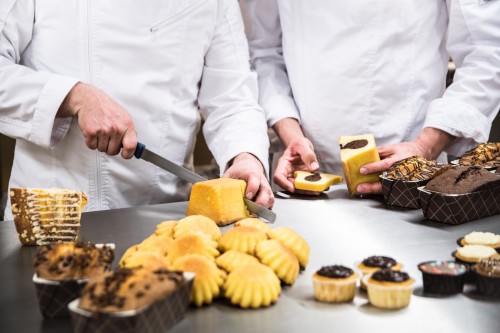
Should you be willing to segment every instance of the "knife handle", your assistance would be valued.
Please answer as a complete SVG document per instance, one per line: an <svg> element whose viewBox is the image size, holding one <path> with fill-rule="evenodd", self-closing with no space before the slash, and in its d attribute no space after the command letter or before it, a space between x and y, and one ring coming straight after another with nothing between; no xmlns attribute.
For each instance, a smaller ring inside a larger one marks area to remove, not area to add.
<svg viewBox="0 0 500 333"><path fill-rule="evenodd" d="M135 150L134 155L137 159L140 159L145 148L145 145L143 143L137 142L137 145Z"/></svg>

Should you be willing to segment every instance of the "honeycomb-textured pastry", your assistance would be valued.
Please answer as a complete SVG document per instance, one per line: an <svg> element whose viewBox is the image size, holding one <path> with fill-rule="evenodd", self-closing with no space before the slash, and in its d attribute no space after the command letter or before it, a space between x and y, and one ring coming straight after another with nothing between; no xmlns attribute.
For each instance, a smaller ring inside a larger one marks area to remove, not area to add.
<svg viewBox="0 0 500 333"><path fill-rule="evenodd" d="M17 232L20 240L23 245L42 245L57 242L71 242L76 240L78 235L82 210L87 203L87 195L83 192L64 189L10 188L11 207Z"/></svg>
<svg viewBox="0 0 500 333"><path fill-rule="evenodd" d="M282 281L286 284L291 285L295 282L300 270L298 259L292 251L286 247L278 240L267 240L259 243L256 247L255 253L261 262L272 269L281 281Z"/></svg>
<svg viewBox="0 0 500 333"><path fill-rule="evenodd" d="M281 291L280 280L269 267L259 263L249 263L237 267L229 274L224 285L224 296L230 300L232 304L237 305L243 308L254 308L265 307L275 303L277 300Z"/></svg>
<svg viewBox="0 0 500 333"><path fill-rule="evenodd" d="M376 162L380 160L374 138L372 134L364 134L366 135L350 136L340 136L339 140L341 152L341 160L348 189L350 195L355 195L357 192L357 186L362 183L375 183L379 181L379 174L362 175L359 170L363 166L370 163Z"/></svg>
<svg viewBox="0 0 500 333"><path fill-rule="evenodd" d="M425 187L426 190L446 194L463 194L490 189L500 188L500 177L480 167L473 167L459 166L448 170L430 181Z"/></svg>
<svg viewBox="0 0 500 333"><path fill-rule="evenodd" d="M120 266L128 268L139 267L148 267L154 269L168 269L169 264L166 258L157 252L147 252L137 251L132 254L125 259L120 261Z"/></svg>
<svg viewBox="0 0 500 333"><path fill-rule="evenodd" d="M228 250L221 255L215 259L216 264L227 272L231 272L233 270L237 267L244 264L251 263L259 263L259 260L255 257L246 253L235 250Z"/></svg>
<svg viewBox="0 0 500 333"><path fill-rule="evenodd" d="M219 251L217 249L217 242L213 241L210 236L200 233L195 233L182 236L178 238L173 241L168 253L167 258L170 263L172 263L177 259L185 255L190 254L198 254L206 257L212 260L219 255Z"/></svg>
<svg viewBox="0 0 500 333"><path fill-rule="evenodd" d="M468 245L482 245L489 246L493 248L500 248L500 235L489 232L471 232L463 237L461 240L461 246Z"/></svg>
<svg viewBox="0 0 500 333"><path fill-rule="evenodd" d="M481 259L494 258L498 257L496 250L491 247L483 245L467 245L458 248L454 254L457 259L464 262L471 263L478 263Z"/></svg>
<svg viewBox="0 0 500 333"><path fill-rule="evenodd" d="M258 243L267 239L268 238L266 234L257 228L253 227L240 226L232 228L225 233L222 237L219 247L223 253L224 252L230 250L236 250L250 254L254 254L255 247Z"/></svg>
<svg viewBox="0 0 500 333"><path fill-rule="evenodd" d="M241 226L254 227L266 233L271 230L271 228L268 224L257 218L247 218L240 220L235 223L234 226L237 227Z"/></svg>
<svg viewBox="0 0 500 333"><path fill-rule="evenodd" d="M212 303L213 299L214 298L220 295L222 286L226 277L226 273L222 270L218 268L214 261L198 254L188 254L178 259L173 263L172 268L176 270L187 272L193 272L195 275L191 297L191 303L197 306L199 306Z"/></svg>
<svg viewBox="0 0 500 333"><path fill-rule="evenodd" d="M187 215L203 215L208 217L215 221L220 227L248 217L249 213L244 202L243 198L245 194L246 187L246 183L242 180L226 178L218 178L220 179L209 180L197 183L193 185L187 209Z"/></svg>
<svg viewBox="0 0 500 333"><path fill-rule="evenodd" d="M169 237L165 235L159 235L153 234L145 239L138 245L137 250L145 252L156 252L165 257L169 252L169 250L173 243L173 240Z"/></svg>
<svg viewBox="0 0 500 333"><path fill-rule="evenodd" d="M496 167L500 167L500 143L489 142L481 144L474 148L464 153L459 160L459 165L470 166L477 166Z"/></svg>
<svg viewBox="0 0 500 333"><path fill-rule="evenodd" d="M301 268L306 268L309 261L310 249L308 243L298 234L293 230L287 227L279 227L271 230L268 234L269 238L278 240L295 254L299 261Z"/></svg>
<svg viewBox="0 0 500 333"><path fill-rule="evenodd" d="M308 191L319 192L327 190L330 186L342 182L342 177L338 175L331 174L317 173L313 173L305 171L294 171L294 185L295 189L303 190Z"/></svg>
<svg viewBox="0 0 500 333"><path fill-rule="evenodd" d="M209 235L214 241L219 242L221 238L221 233L219 228L215 222L211 219L205 216L201 215L191 215L179 220L174 229L174 238L178 238L184 235L195 232L200 232Z"/></svg>
<svg viewBox="0 0 500 333"><path fill-rule="evenodd" d="M157 225L155 230L155 234L159 236L165 236L171 238L175 237L174 236L174 228L177 223L177 221L173 220L167 220L169 221L164 221Z"/></svg>
<svg viewBox="0 0 500 333"><path fill-rule="evenodd" d="M76 243L71 242L69 243L56 243L43 246L38 249L34 259L34 266L38 277L51 280L67 280L86 279L104 272L110 268L114 257L114 249L108 246L97 247L95 244L78 242Z"/></svg>
<svg viewBox="0 0 500 333"><path fill-rule="evenodd" d="M181 272L174 272L163 269L153 269L145 267L137 267L135 268L120 268L102 275L90 280L88 284L84 287L79 305L80 308L96 313L101 312L116 312L130 310L136 310L148 305L165 297L186 281Z"/></svg>
<svg viewBox="0 0 500 333"><path fill-rule="evenodd" d="M432 160L428 160L422 157L417 156L413 156L402 160L395 163L388 169L386 177L390 179L394 179L412 181L420 181L427 180L433 178L442 167L438 165L436 161Z"/></svg>

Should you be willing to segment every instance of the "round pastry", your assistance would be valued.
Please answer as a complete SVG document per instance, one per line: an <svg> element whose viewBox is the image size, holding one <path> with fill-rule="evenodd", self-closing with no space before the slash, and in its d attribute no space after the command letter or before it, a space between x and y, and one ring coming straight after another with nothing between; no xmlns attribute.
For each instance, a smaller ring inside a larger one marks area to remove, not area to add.
<svg viewBox="0 0 500 333"><path fill-rule="evenodd" d="M68 243L54 243L42 246L38 249L34 259L34 266L38 277L51 280L69 280L86 279L104 272L110 268L114 257L114 249L108 246L97 247L95 244L78 242L72 242Z"/></svg>
<svg viewBox="0 0 500 333"><path fill-rule="evenodd" d="M221 292L221 288L226 277L226 273L218 268L214 261L198 254L188 254L174 261L172 267L173 269L187 272L193 272L195 275L191 297L191 303L197 306L199 306L212 303L214 297L218 297Z"/></svg>
<svg viewBox="0 0 500 333"><path fill-rule="evenodd" d="M313 279L314 295L315 299L322 302L337 303L348 302L352 301L355 295L356 283L359 275L351 269L340 265L334 265L332 266L324 266L313 274Z"/></svg>
<svg viewBox="0 0 500 333"><path fill-rule="evenodd" d="M360 288L364 290L366 287L363 281L363 277L370 273L372 273L380 269L389 268L393 270L400 270L403 266L394 259L390 257L384 256L371 256L366 258L360 263L355 266L360 270L362 274L362 278L360 284Z"/></svg>
<svg viewBox="0 0 500 333"><path fill-rule="evenodd" d="M128 268L139 267L148 267L154 269L167 269L169 265L167 259L163 256L157 252L150 252L136 251L126 258L120 261L119 266Z"/></svg>
<svg viewBox="0 0 500 333"><path fill-rule="evenodd" d="M174 240L173 241L167 256L168 262L173 263L177 259L185 255L190 254L199 254L208 258L212 260L219 255L219 251L217 249L217 243L208 235L200 233L192 233L180 237Z"/></svg>
<svg viewBox="0 0 500 333"><path fill-rule="evenodd" d="M423 284L424 292L428 293L448 295L454 294L462 292L466 278L466 274L469 269L467 265L451 261L436 261L431 261L420 263L417 268L423 273Z"/></svg>
<svg viewBox="0 0 500 333"><path fill-rule="evenodd" d="M500 259L494 259L490 258L488 259L483 259L477 264L473 266L473 270L476 275L477 287L478 292L486 296L500 298Z"/></svg>
<svg viewBox="0 0 500 333"><path fill-rule="evenodd" d="M483 245L491 247L496 249L500 247L500 235L489 232L471 232L458 240L457 242L460 246L471 245Z"/></svg>
<svg viewBox="0 0 500 333"><path fill-rule="evenodd" d="M458 248L453 254L456 259L462 262L469 263L476 263L483 259L494 257L498 256L497 252L491 247L483 245L467 245Z"/></svg>
<svg viewBox="0 0 500 333"><path fill-rule="evenodd" d="M177 221L173 220L167 220L169 221L164 221L157 225L156 227L155 234L161 236L159 235L163 235L170 238L173 238L174 234L174 228L177 223Z"/></svg>
<svg viewBox="0 0 500 333"><path fill-rule="evenodd" d="M272 269L281 281L291 286L295 281L299 273L300 268L298 260L294 253L277 240L265 240L256 245L255 253L262 263Z"/></svg>
<svg viewBox="0 0 500 333"><path fill-rule="evenodd" d="M259 260L255 257L246 253L234 250L229 250L224 253L215 259L216 264L227 272L233 271L237 267L249 263L259 263Z"/></svg>
<svg viewBox="0 0 500 333"><path fill-rule="evenodd" d="M366 286L369 300L373 306L386 309L397 309L405 307L409 304L413 289L413 285L414 281L406 272L389 269L381 269L365 276L363 279Z"/></svg>
<svg viewBox="0 0 500 333"><path fill-rule="evenodd" d="M236 222L234 226L236 227L243 226L247 226L254 227L266 233L271 230L271 228L268 224L257 218L246 218Z"/></svg>
<svg viewBox="0 0 500 333"><path fill-rule="evenodd" d="M215 222L211 219L205 216L201 215L192 215L184 218L178 221L174 228L174 238L178 238L184 235L194 232L200 232L209 235L214 241L219 242L221 238L221 233L219 228Z"/></svg>
<svg viewBox="0 0 500 333"><path fill-rule="evenodd" d="M173 242L172 238L171 238L164 234L161 235L153 234L142 241L137 247L137 251L148 252L156 252L163 256L167 255L171 246Z"/></svg>
<svg viewBox="0 0 500 333"><path fill-rule="evenodd" d="M310 249L308 244L301 236L291 229L287 227L279 227L271 230L268 234L269 238L278 240L279 241L293 252L297 257L299 261L301 268L305 269L309 261Z"/></svg>
<svg viewBox="0 0 500 333"><path fill-rule="evenodd" d="M224 285L225 297L229 299L232 304L238 305L243 308L256 308L268 306L276 302L281 291L280 280L269 267L259 263L249 263L237 267L229 274Z"/></svg>
<svg viewBox="0 0 500 333"><path fill-rule="evenodd" d="M137 244L129 247L125 252L120 259L119 264L119 266L123 266L127 259L131 257L132 255L138 251L138 244Z"/></svg>
<svg viewBox="0 0 500 333"><path fill-rule="evenodd" d="M254 253L256 245L262 241L267 240L267 235L260 230L254 227L241 226L229 229L222 237L221 241L219 245L220 249L224 252L230 250L236 250L250 254Z"/></svg>

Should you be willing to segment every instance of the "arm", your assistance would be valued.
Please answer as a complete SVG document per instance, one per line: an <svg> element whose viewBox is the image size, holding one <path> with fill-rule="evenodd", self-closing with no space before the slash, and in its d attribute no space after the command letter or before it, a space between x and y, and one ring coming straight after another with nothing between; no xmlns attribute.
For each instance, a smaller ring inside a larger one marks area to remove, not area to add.
<svg viewBox="0 0 500 333"><path fill-rule="evenodd" d="M219 4L216 27L211 45L205 57L205 62L199 96L200 109L205 121L203 130L209 147L218 163L225 177L240 178L247 182L247 198L255 198L256 202L268 207L273 206L274 200L270 186L265 175L268 174L268 155L269 143L265 118L262 110L257 103L257 82L255 73L250 70L247 44L244 32L240 9L236 1L220 0Z"/></svg>

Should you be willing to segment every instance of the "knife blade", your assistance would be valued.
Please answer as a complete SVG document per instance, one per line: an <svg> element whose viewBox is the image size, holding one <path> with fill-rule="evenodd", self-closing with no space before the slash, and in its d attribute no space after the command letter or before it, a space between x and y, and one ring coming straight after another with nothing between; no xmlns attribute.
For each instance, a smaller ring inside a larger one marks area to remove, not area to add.
<svg viewBox="0 0 500 333"><path fill-rule="evenodd" d="M138 141L134 154L137 159L142 159L151 163L193 184L202 181L206 181L207 179L161 156L146 148L147 147ZM250 212L267 220L268 222L273 223L276 219L276 214L272 211L244 197L243 197L245 204Z"/></svg>

